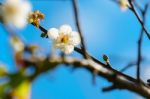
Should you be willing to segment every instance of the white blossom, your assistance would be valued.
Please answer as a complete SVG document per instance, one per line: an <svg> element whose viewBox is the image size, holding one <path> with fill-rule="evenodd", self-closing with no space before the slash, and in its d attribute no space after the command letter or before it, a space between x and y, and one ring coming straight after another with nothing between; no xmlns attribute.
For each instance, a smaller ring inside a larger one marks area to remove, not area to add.
<svg viewBox="0 0 150 99"><path fill-rule="evenodd" d="M126 11L130 5L129 4L128 0L119 0L120 8L121 6L122 11Z"/></svg>
<svg viewBox="0 0 150 99"><path fill-rule="evenodd" d="M1 7L0 12L2 16L3 21L7 24L12 24L16 27L19 28L23 28L27 23L27 21L28 15L31 10L31 3L30 5L29 1L25 0L6 0L2 6Z"/></svg>
<svg viewBox="0 0 150 99"><path fill-rule="evenodd" d="M74 31L72 31L72 28L68 25L62 25L59 29L53 28L49 29L48 32L48 37L52 39L53 41L53 45L54 47L59 49L65 53L65 54L69 54L73 52L75 46L79 45L80 43L80 38L79 33L78 33Z"/></svg>

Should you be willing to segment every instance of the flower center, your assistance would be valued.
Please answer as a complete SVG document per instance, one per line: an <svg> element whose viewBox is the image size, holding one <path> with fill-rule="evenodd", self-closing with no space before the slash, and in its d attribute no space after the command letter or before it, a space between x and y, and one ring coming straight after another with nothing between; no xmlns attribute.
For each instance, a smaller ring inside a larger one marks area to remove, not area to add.
<svg viewBox="0 0 150 99"><path fill-rule="evenodd" d="M69 36L67 35L64 35L60 36L60 42L63 43L68 43L69 39Z"/></svg>

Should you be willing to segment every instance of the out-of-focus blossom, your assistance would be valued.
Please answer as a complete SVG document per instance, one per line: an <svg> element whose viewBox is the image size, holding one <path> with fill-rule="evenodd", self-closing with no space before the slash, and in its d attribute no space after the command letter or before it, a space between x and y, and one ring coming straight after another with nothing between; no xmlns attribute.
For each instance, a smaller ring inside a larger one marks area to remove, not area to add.
<svg viewBox="0 0 150 99"><path fill-rule="evenodd" d="M128 0L119 0L119 2L120 6L123 11L126 11L130 5L129 4Z"/></svg>
<svg viewBox="0 0 150 99"><path fill-rule="evenodd" d="M5 76L7 74L7 70L5 65L4 64L0 64L0 77L3 76Z"/></svg>
<svg viewBox="0 0 150 99"><path fill-rule="evenodd" d="M13 99L30 99L31 86L31 82L27 80L24 81L15 88L13 89L11 94L12 98Z"/></svg>
<svg viewBox="0 0 150 99"><path fill-rule="evenodd" d="M80 45L80 38L79 33L78 33L74 31L72 31L72 28L68 25L62 25L59 30L55 28L52 28L48 30L48 37L52 39L53 41L54 47L60 49L66 54L69 54L73 52L75 45L76 47L79 43Z"/></svg>
<svg viewBox="0 0 150 99"><path fill-rule="evenodd" d="M11 36L10 42L15 52L15 56L14 54L15 58L14 56L17 66L24 66L24 62L22 58L23 50L24 52L25 46L24 44L18 37L14 36L12 38Z"/></svg>
<svg viewBox="0 0 150 99"><path fill-rule="evenodd" d="M33 23L36 27L39 27L40 21L41 20L45 19L44 18L44 14L43 14L39 11L33 11L35 12L31 12L29 15L28 21L29 23Z"/></svg>
<svg viewBox="0 0 150 99"><path fill-rule="evenodd" d="M12 46L13 47L15 52L22 52L24 49L24 44L23 43L18 37L14 36L10 39L10 42Z"/></svg>
<svg viewBox="0 0 150 99"><path fill-rule="evenodd" d="M27 21L28 15L31 10L31 5L29 1L25 0L6 0L2 6L1 4L0 10L1 16L2 14L2 19L5 24L12 24L18 28L23 28L27 23Z"/></svg>

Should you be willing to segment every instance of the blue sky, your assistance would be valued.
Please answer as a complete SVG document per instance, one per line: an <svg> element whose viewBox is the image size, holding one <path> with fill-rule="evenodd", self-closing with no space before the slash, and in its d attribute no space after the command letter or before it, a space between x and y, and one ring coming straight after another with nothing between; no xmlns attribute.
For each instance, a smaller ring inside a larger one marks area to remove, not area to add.
<svg viewBox="0 0 150 99"><path fill-rule="evenodd" d="M137 48L137 41L140 29L141 29L140 25L135 17L131 11L122 12L116 4L107 0L79 0L80 19L81 25L84 35L88 52L98 59L102 60L102 55L107 54L110 58L111 63L113 67L119 70L129 62L135 61L137 54L136 50ZM133 99L138 96L133 93L123 90L118 90L107 93L103 93L100 89L111 84L101 77L97 77L97 84L95 85L92 84L92 77L90 73L83 69L79 69L72 72L71 68L67 68L62 65L54 70L54 71L43 74L34 81L32 85L32 99L97 99L101 98L110 99ZM39 10L45 14L45 20L40 23L47 29L53 27L58 27L63 24L69 24L74 28L72 29L76 31L74 18L73 13L72 4L70 0L30 0L33 6L33 10ZM43 49L43 53L48 53L50 49L51 43L48 39L42 39L40 36L41 31L30 25L28 25L25 29L21 30L17 30L19 36L28 44L32 44L32 43L40 45ZM13 71L15 67L15 63L13 61L13 54L12 49L9 43L9 39L7 33L3 29L1 24L0 30L1 34L0 38L1 40L0 45L0 58L1 62L7 64L10 71ZM148 40L145 35L144 39L143 52L145 57L149 58L148 54L150 49L150 45ZM134 77L135 75L135 70L136 69L132 68L126 72ZM146 27L149 27L150 24L149 17L147 17ZM140 3L141 5L150 0L137 0L142 3ZM76 52L71 55L79 56ZM147 61L146 65L142 66L145 67L149 65Z"/></svg>

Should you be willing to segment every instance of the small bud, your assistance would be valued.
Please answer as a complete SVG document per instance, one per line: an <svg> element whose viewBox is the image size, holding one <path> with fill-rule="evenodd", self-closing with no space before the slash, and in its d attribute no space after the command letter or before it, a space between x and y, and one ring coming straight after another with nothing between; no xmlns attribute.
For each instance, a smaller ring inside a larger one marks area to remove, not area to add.
<svg viewBox="0 0 150 99"><path fill-rule="evenodd" d="M107 66L107 67L111 67L109 60L109 57L108 56L104 54L103 56L103 60L106 62Z"/></svg>
<svg viewBox="0 0 150 99"><path fill-rule="evenodd" d="M104 54L103 56L103 60L106 62L109 62L109 60L108 56Z"/></svg>
<svg viewBox="0 0 150 99"><path fill-rule="evenodd" d="M150 87L150 79L149 80L148 78L147 83Z"/></svg>
<svg viewBox="0 0 150 99"><path fill-rule="evenodd" d="M43 38L47 38L48 36L46 33L42 33L41 36Z"/></svg>

